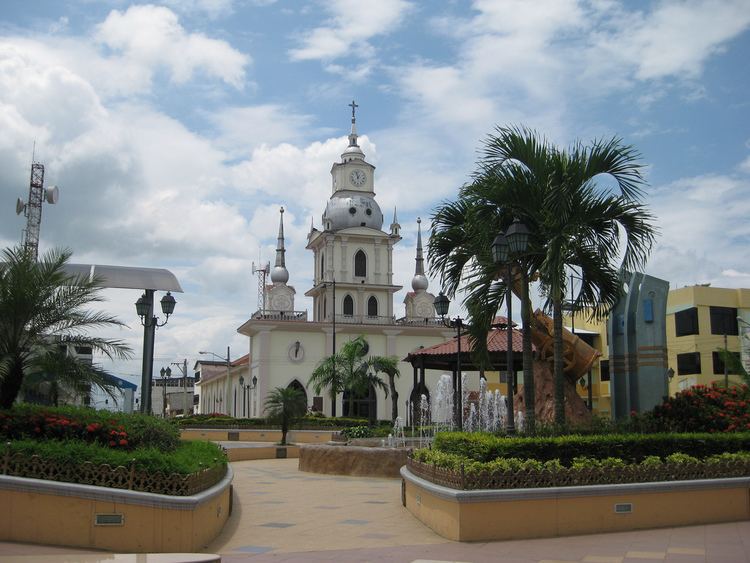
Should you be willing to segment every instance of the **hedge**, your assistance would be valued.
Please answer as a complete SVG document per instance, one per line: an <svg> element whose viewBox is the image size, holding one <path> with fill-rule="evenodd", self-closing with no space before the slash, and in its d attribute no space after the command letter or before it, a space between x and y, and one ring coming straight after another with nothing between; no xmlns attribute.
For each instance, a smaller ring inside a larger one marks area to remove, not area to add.
<svg viewBox="0 0 750 563"><path fill-rule="evenodd" d="M227 428L231 429L242 428L267 428L278 426L269 422L268 418L236 418L220 414L198 415L177 419L180 428ZM314 416L307 416L296 421L291 427L295 429L319 430L324 429L332 429L330 430L368 425L367 419L357 418L334 418ZM390 421L378 421L378 427L386 426L391 428L394 424Z"/></svg>
<svg viewBox="0 0 750 563"><path fill-rule="evenodd" d="M618 458L628 463L638 463L649 456L666 456L676 453L683 453L700 459L726 452L750 451L750 432L713 434L706 433L617 434L584 436L574 435L551 437L523 437L509 438L480 433L449 432L437 434L431 447L437 451L462 456L474 461L487 462L500 458L534 459L543 462L556 459L568 466L574 458L587 457L599 459Z"/></svg>

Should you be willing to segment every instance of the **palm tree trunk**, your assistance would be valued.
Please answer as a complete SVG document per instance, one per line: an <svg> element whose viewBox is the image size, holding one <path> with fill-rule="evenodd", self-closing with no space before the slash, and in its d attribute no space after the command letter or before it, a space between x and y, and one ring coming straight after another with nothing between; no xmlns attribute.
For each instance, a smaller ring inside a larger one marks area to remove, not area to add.
<svg viewBox="0 0 750 563"><path fill-rule="evenodd" d="M523 371L524 391L525 413L525 431L528 433L533 433L535 428L535 388L531 331L531 303L529 293L529 285L528 272L525 267L522 270L522 301L521 306L523 330L522 332L523 340Z"/></svg>
<svg viewBox="0 0 750 563"><path fill-rule="evenodd" d="M557 291L553 300L553 316L554 348L553 365L555 397L555 424L562 427L565 423L564 378L563 338L562 309L562 299L559 291Z"/></svg>
<svg viewBox="0 0 750 563"><path fill-rule="evenodd" d="M377 421L376 405L375 396L375 391L371 385L368 392L368 400L369 406L368 410L369 418L369 424L374 427Z"/></svg>
<svg viewBox="0 0 750 563"><path fill-rule="evenodd" d="M335 390L332 390L331 393L332 407L331 414L332 412L332 417L335 418L336 416L336 400L337 398Z"/></svg>
<svg viewBox="0 0 750 563"><path fill-rule="evenodd" d="M23 364L19 358L15 358L11 363L10 367L6 375L0 382L0 408L5 409L11 408L16 399L21 387L23 379Z"/></svg>
<svg viewBox="0 0 750 563"><path fill-rule="evenodd" d="M396 389L395 382L395 375L389 375L389 385L391 394L392 404L392 422L396 423L395 422L398 415L398 393Z"/></svg>
<svg viewBox="0 0 750 563"><path fill-rule="evenodd" d="M281 428L282 436L281 440L281 444L282 446L286 445L286 438L287 436L289 423L285 416L283 419L282 417Z"/></svg>

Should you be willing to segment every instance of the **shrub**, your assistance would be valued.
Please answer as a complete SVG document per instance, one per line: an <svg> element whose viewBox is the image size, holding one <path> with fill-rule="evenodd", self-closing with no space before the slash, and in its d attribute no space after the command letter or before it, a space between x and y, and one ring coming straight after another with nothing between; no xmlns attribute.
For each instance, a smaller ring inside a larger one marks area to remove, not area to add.
<svg viewBox="0 0 750 563"><path fill-rule="evenodd" d="M129 414L79 407L50 407L27 404L20 404L11 409L0 411L0 439L5 440L33 439L38 440L80 440L86 443L99 445L115 449L130 450L141 447L156 448L166 451L173 451L179 443L179 434L176 426L168 421L138 414Z"/></svg>
<svg viewBox="0 0 750 563"><path fill-rule="evenodd" d="M654 409L651 415L664 430L695 432L727 432L750 431L750 388L746 385L725 388L715 384L711 386L697 385L681 392L666 400Z"/></svg>
<svg viewBox="0 0 750 563"><path fill-rule="evenodd" d="M345 428L340 433L345 437L349 439L362 438L368 438L373 436L373 430L368 426L365 425L361 426L356 426Z"/></svg>
<svg viewBox="0 0 750 563"><path fill-rule="evenodd" d="M465 457L476 461L485 462L500 458L536 459L542 462L557 459L568 466L574 458L583 456L596 459L619 458L629 463L638 462L649 456L663 456L675 453L683 453L701 458L725 452L750 451L750 432L713 434L705 433L618 434L583 436L578 435L551 437L529 437L507 438L484 433L471 433L452 432L438 434L433 441L433 449Z"/></svg>
<svg viewBox="0 0 750 563"><path fill-rule="evenodd" d="M154 472L188 474L217 465L226 465L226 456L221 448L215 444L203 441L188 441L180 443L178 447L171 451L166 451L153 447L142 447L129 451L115 449L96 443L87 443L80 440L53 440L41 441L33 439L24 439L10 442L10 454L21 453L28 456L37 455L45 459L62 464L78 465L88 461L96 465L108 464L112 467L123 466L128 467L134 461L136 469Z"/></svg>

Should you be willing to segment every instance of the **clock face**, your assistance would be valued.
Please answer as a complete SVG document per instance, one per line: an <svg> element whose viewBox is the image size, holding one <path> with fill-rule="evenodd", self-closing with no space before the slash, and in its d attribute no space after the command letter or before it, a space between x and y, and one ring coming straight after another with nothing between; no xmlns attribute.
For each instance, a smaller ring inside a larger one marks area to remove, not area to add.
<svg viewBox="0 0 750 563"><path fill-rule="evenodd" d="M350 174L350 179L353 185L357 186L361 186L365 183L366 179L366 175L364 171L360 169L354 169Z"/></svg>
<svg viewBox="0 0 750 563"><path fill-rule="evenodd" d="M301 362L304 358L304 349L299 341L294 341L290 346L288 350L289 357L291 361L296 362Z"/></svg>

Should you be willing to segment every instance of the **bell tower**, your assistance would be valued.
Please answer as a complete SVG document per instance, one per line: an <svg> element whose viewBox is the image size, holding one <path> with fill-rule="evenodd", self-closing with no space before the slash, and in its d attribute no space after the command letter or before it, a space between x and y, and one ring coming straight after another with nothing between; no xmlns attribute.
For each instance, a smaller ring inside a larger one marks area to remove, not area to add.
<svg viewBox="0 0 750 563"><path fill-rule="evenodd" d="M401 240L398 230L392 227L390 234L383 231L383 214L375 199L374 180L375 167L367 162L358 142L356 123L357 104L352 100L351 130L348 136L349 144L341 155L341 160L331 167L332 192L322 216L322 231L312 228L308 237L308 249L313 251L315 268L314 285L305 295L313 297L313 317L315 321L331 321L335 312L337 322L372 324L385 324L393 321L393 294L402 287L393 285L392 253L394 245ZM334 280L336 284L335 302L333 288Z"/></svg>

